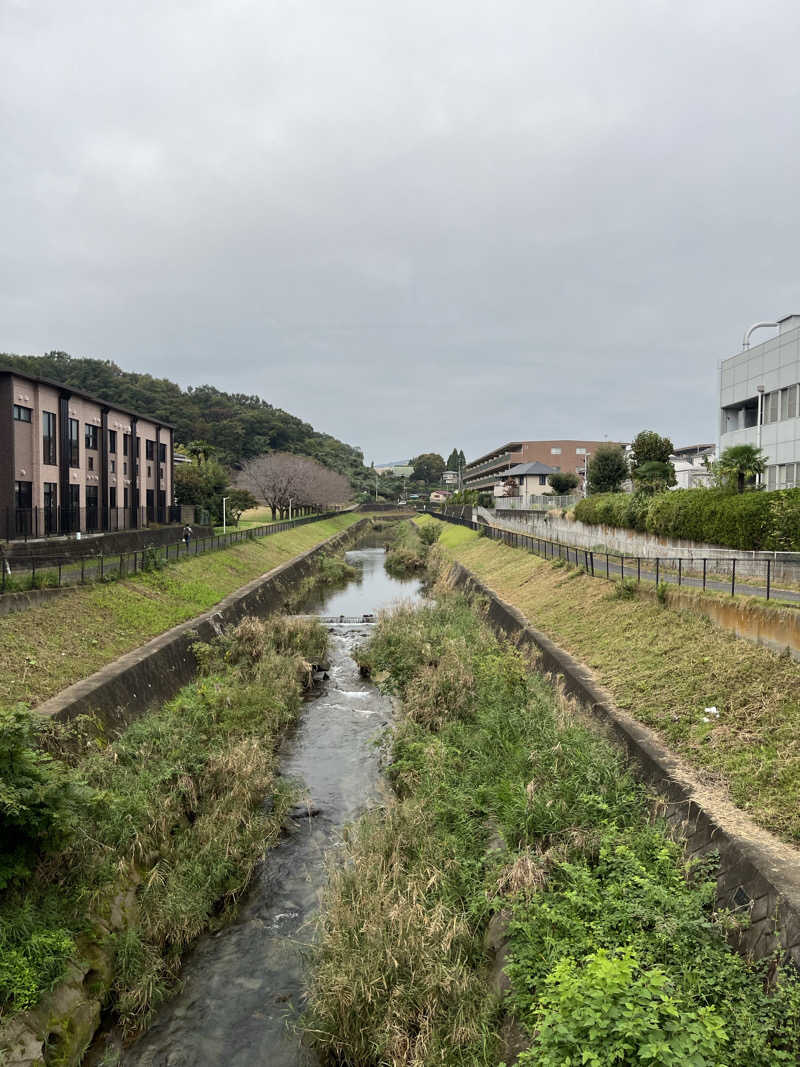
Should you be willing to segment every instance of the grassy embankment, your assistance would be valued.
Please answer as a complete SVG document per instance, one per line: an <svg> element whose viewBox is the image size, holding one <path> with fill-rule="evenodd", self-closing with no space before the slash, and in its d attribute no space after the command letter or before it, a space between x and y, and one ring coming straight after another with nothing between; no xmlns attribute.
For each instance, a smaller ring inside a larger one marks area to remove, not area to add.
<svg viewBox="0 0 800 1067"><path fill-rule="evenodd" d="M263 623L249 618L213 645L199 645L202 675L164 707L135 722L112 744L93 740L82 757L53 759L43 754L41 743L62 752L66 732L80 751L75 729L44 726L21 708L0 710L0 843L0 1017L28 1010L61 978L71 958L92 961L92 987L78 988L78 1002L102 997L130 1032L144 1023L175 982L183 949L203 930L226 921L262 853L275 842L290 798L290 789L278 780L275 748L284 728L298 714L309 661L320 661L327 644L326 630L318 623L278 618ZM46 1020L44 1027L64 1052L82 1039L69 1015ZM268 812L263 803L270 796L274 802Z"/></svg>
<svg viewBox="0 0 800 1067"><path fill-rule="evenodd" d="M713 912L714 883L700 866L688 880L679 849L650 817L651 798L630 776L619 751L583 723L540 676L531 675L519 653L497 640L462 597L445 593L435 607L399 608L383 618L362 659L403 702L403 717L394 732L389 774L395 795L354 827L346 840L344 860L333 867L315 946L307 1026L326 1063L370 1067L490 1067L526 1048L515 1062L543 1067L650 1063L665 1067L769 1067L800 1062L800 986L794 974L766 961L756 967L734 954L722 936L732 918ZM487 946L487 935L509 953L510 992L504 1001L497 975L503 962Z"/></svg>
<svg viewBox="0 0 800 1067"><path fill-rule="evenodd" d="M565 567L482 537L467 528L444 524L439 543L447 555L461 562L504 599L517 607L535 626L592 669L599 682L609 690L618 706L658 731L666 743L699 770L706 781L726 790L733 802L763 826L794 843L800 842L800 664L789 657L750 643L716 627L699 614L667 608L615 583L588 577L581 570ZM716 707L717 716L705 710Z"/></svg>
<svg viewBox="0 0 800 1067"><path fill-rule="evenodd" d="M79 588L49 602L0 619L0 705L22 701L32 707L162 632L205 611L242 585L334 535L365 516L349 513L200 556L187 558L165 568L118 581Z"/></svg>

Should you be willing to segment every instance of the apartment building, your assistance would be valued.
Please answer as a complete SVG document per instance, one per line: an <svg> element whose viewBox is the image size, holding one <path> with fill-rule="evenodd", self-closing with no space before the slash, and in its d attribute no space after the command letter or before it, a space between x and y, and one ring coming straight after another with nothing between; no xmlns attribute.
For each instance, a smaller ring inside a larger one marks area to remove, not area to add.
<svg viewBox="0 0 800 1067"><path fill-rule="evenodd" d="M63 384L9 370L0 370L0 537L7 538L127 529L167 521L173 498L173 426L107 402Z"/></svg>
<svg viewBox="0 0 800 1067"><path fill-rule="evenodd" d="M749 337L754 327L745 334L745 347L739 354L722 361L720 372L720 452L733 445L748 444L761 447L766 457L765 481L768 489L800 487L800 315L789 315L775 323L759 325L777 327L777 334L760 344L749 348Z"/></svg>
<svg viewBox="0 0 800 1067"><path fill-rule="evenodd" d="M501 485L512 473L513 468L525 464L539 464L550 471L577 473L582 482L586 462L594 453L598 446L609 442L578 440L549 440L545 441L515 441L509 442L467 464L463 472L463 483L465 488L493 492L496 485ZM551 491L547 481L547 473L543 471L538 474L540 481L539 492L546 493Z"/></svg>

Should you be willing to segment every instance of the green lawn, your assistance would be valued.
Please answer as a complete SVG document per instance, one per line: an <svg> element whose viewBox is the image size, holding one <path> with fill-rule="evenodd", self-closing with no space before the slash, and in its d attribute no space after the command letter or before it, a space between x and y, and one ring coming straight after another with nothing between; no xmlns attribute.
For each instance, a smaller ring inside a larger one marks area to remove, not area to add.
<svg viewBox="0 0 800 1067"><path fill-rule="evenodd" d="M365 516L347 513L226 549L183 560L166 568L119 581L76 588L68 594L28 610L0 618L0 704L22 702L32 707L167 629L204 612L240 586L314 546Z"/></svg>

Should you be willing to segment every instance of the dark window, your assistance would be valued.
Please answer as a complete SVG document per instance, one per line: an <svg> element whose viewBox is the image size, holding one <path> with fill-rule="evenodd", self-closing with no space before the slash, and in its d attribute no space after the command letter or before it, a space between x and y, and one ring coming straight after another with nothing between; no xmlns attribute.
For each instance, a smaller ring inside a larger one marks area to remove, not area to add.
<svg viewBox="0 0 800 1067"><path fill-rule="evenodd" d="M68 520L66 524L71 531L75 531L80 529L80 486L71 484L69 487L68 502Z"/></svg>
<svg viewBox="0 0 800 1067"><path fill-rule="evenodd" d="M110 459L110 470L111 474L116 473L116 460L112 459L111 461Z"/></svg>
<svg viewBox="0 0 800 1067"><path fill-rule="evenodd" d="M542 486L546 485L546 476L544 475L539 475L539 485Z"/></svg>
<svg viewBox="0 0 800 1067"><path fill-rule="evenodd" d="M93 472L94 468L94 458L92 457L88 457L88 470Z"/></svg>
<svg viewBox="0 0 800 1067"><path fill-rule="evenodd" d="M117 506L117 492L116 487L112 486L109 490L109 494L110 508L115 510Z"/></svg>
<svg viewBox="0 0 800 1067"><path fill-rule="evenodd" d="M129 490L126 486L124 489L124 507L127 509L129 505Z"/></svg>
<svg viewBox="0 0 800 1067"><path fill-rule="evenodd" d="M69 467L74 468L79 467L79 420L70 418L68 421L69 441Z"/></svg>
<svg viewBox="0 0 800 1067"><path fill-rule="evenodd" d="M87 486L85 491L86 507L86 530L97 529L99 522L98 495L98 486Z"/></svg>
<svg viewBox="0 0 800 1067"><path fill-rule="evenodd" d="M109 439L108 448L109 453L116 454L117 448L117 432L113 430L109 430L108 435Z"/></svg>
<svg viewBox="0 0 800 1067"><path fill-rule="evenodd" d="M163 443L159 443L159 463L166 463L166 445Z"/></svg>
<svg viewBox="0 0 800 1067"><path fill-rule="evenodd" d="M123 461L123 474L126 475L128 474L128 465L127 461Z"/></svg>
<svg viewBox="0 0 800 1067"><path fill-rule="evenodd" d="M29 481L15 481L15 504L18 509L32 509L32 483Z"/></svg>
<svg viewBox="0 0 800 1067"><path fill-rule="evenodd" d="M44 516L44 531L46 535L56 533L58 522L57 503L57 483L45 482L43 488Z"/></svg>
<svg viewBox="0 0 800 1067"><path fill-rule="evenodd" d="M150 478L152 477L152 469L151 465L147 465L147 477Z"/></svg>
<svg viewBox="0 0 800 1067"><path fill-rule="evenodd" d="M123 436L123 456L129 456L130 452L130 435L126 433Z"/></svg>
<svg viewBox="0 0 800 1067"><path fill-rule="evenodd" d="M141 448L141 439L138 435L136 438L136 454L137 460L140 456Z"/></svg>
<svg viewBox="0 0 800 1067"><path fill-rule="evenodd" d="M146 440L146 459L151 460L155 459L155 442L151 440Z"/></svg>
<svg viewBox="0 0 800 1067"><path fill-rule="evenodd" d="M94 425L85 424L85 447L88 449L97 450L98 446L98 427Z"/></svg>
<svg viewBox="0 0 800 1067"><path fill-rule="evenodd" d="M146 512L148 521L154 521L155 517L155 509L154 490L148 489L146 492Z"/></svg>
<svg viewBox="0 0 800 1067"><path fill-rule="evenodd" d="M18 405L13 405L13 416L16 421L31 423L32 419L32 409Z"/></svg>
<svg viewBox="0 0 800 1067"><path fill-rule="evenodd" d="M55 413L44 411L42 415L43 451L43 456L42 460L43 464L54 465L57 463L56 447L56 417Z"/></svg>

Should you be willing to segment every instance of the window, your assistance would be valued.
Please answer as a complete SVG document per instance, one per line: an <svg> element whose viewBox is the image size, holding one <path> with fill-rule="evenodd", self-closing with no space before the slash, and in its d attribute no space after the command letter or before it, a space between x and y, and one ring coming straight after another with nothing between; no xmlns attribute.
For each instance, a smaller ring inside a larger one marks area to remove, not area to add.
<svg viewBox="0 0 800 1067"><path fill-rule="evenodd" d="M44 522L44 530L46 535L57 532L58 521L57 502L57 483L45 482L43 486Z"/></svg>
<svg viewBox="0 0 800 1067"><path fill-rule="evenodd" d="M74 468L79 468L79 420L70 418L68 422L69 460L69 467Z"/></svg>
<svg viewBox="0 0 800 1067"><path fill-rule="evenodd" d="M129 505L129 491L126 486L124 489L124 508L128 509Z"/></svg>
<svg viewBox="0 0 800 1067"><path fill-rule="evenodd" d="M137 460L140 456L141 448L141 439L138 435L136 438L136 454Z"/></svg>
<svg viewBox="0 0 800 1067"><path fill-rule="evenodd" d="M581 447L577 447L576 450L576 455L586 455L587 451L586 448Z"/></svg>
<svg viewBox="0 0 800 1067"><path fill-rule="evenodd" d="M781 390L780 397L780 419L783 420L794 418L797 412L797 386L793 386Z"/></svg>
<svg viewBox="0 0 800 1067"><path fill-rule="evenodd" d="M545 486L546 484L546 476L544 475L539 475L539 485L541 486Z"/></svg>
<svg viewBox="0 0 800 1067"><path fill-rule="evenodd" d="M57 483L45 482L43 488L43 501L45 509L51 509L57 507Z"/></svg>
<svg viewBox="0 0 800 1067"><path fill-rule="evenodd" d="M158 452L158 458L160 463L166 463L166 444L162 443L159 443Z"/></svg>
<svg viewBox="0 0 800 1067"><path fill-rule="evenodd" d="M778 421L779 398L779 391L774 391L765 395L763 403L762 419L764 424L774 423Z"/></svg>
<svg viewBox="0 0 800 1067"><path fill-rule="evenodd" d="M109 490L109 497L110 509L115 510L117 506L117 492L116 487L112 486Z"/></svg>
<svg viewBox="0 0 800 1067"><path fill-rule="evenodd" d="M768 490L775 490L776 488L777 467L774 465L766 467L767 479L767 486Z"/></svg>
<svg viewBox="0 0 800 1067"><path fill-rule="evenodd" d="M147 477L150 478L152 477L152 469L151 465L147 465Z"/></svg>
<svg viewBox="0 0 800 1067"><path fill-rule="evenodd" d="M561 455L562 451L563 450L559 447L551 447L551 455Z"/></svg>
<svg viewBox="0 0 800 1067"><path fill-rule="evenodd" d="M32 506L32 482L28 481L15 481L15 505L17 509L31 510Z"/></svg>
<svg viewBox="0 0 800 1067"><path fill-rule="evenodd" d="M113 430L109 430L108 435L109 439L108 448L109 453L116 454L117 448L117 432Z"/></svg>
<svg viewBox="0 0 800 1067"><path fill-rule="evenodd" d="M98 427L87 423L85 426L85 445L86 449L98 450Z"/></svg>
<svg viewBox="0 0 800 1067"><path fill-rule="evenodd" d="M32 409L18 405L13 405L13 416L16 421L31 423L32 419Z"/></svg>
<svg viewBox="0 0 800 1067"><path fill-rule="evenodd" d="M114 474L115 472L116 474L116 460L112 459L110 461L110 473Z"/></svg>
<svg viewBox="0 0 800 1067"><path fill-rule="evenodd" d="M88 470L93 472L94 468L94 458L92 457L88 457Z"/></svg>
<svg viewBox="0 0 800 1067"><path fill-rule="evenodd" d="M151 460L155 459L155 442L151 440L146 440L145 444L146 446L146 459Z"/></svg>
<svg viewBox="0 0 800 1067"><path fill-rule="evenodd" d="M42 459L43 464L54 465L57 463L56 447L56 417L55 413L44 411L42 415L43 452Z"/></svg>
<svg viewBox="0 0 800 1067"><path fill-rule="evenodd" d="M130 452L130 434L124 432L123 437L123 456L129 456Z"/></svg>
<svg viewBox="0 0 800 1067"><path fill-rule="evenodd" d="M128 474L128 465L127 461L123 461L123 474L126 475Z"/></svg>

